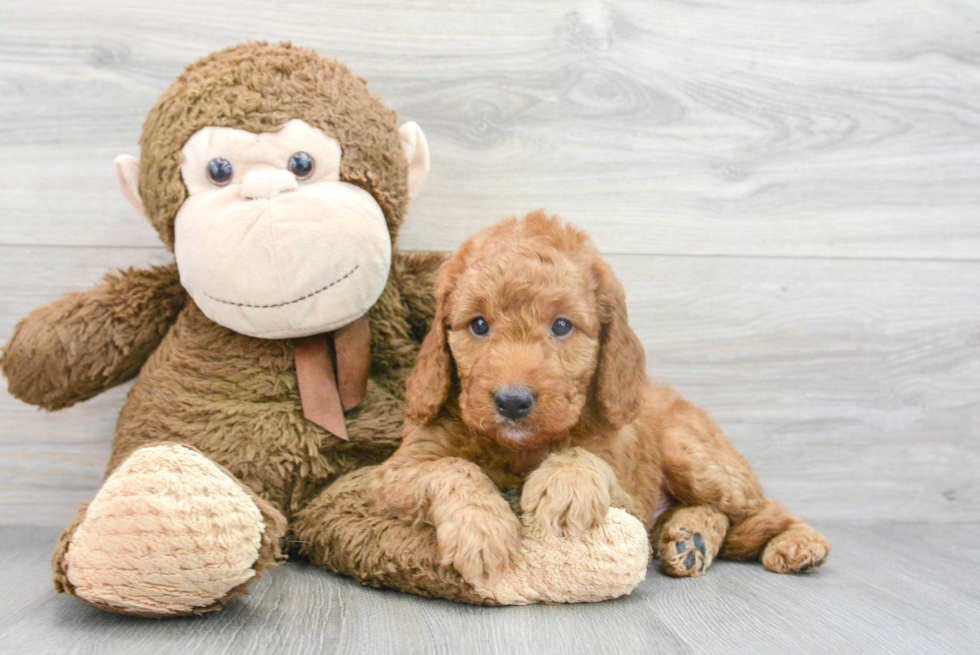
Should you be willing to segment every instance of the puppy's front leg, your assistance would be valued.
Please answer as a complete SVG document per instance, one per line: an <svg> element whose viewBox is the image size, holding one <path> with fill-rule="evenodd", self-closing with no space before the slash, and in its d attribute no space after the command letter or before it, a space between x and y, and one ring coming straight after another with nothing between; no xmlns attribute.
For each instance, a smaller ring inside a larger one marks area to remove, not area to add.
<svg viewBox="0 0 980 655"><path fill-rule="evenodd" d="M521 506L525 512L534 512L551 531L560 536L579 535L605 523L605 518L611 504L629 509L632 504L628 496L620 487L612 468L599 457L582 448L576 447L549 455L539 467L527 477L522 491Z"/></svg>
<svg viewBox="0 0 980 655"><path fill-rule="evenodd" d="M492 482L477 465L457 457L417 458L403 448L379 468L381 495L391 510L408 520L423 520L435 527L442 566L452 565L468 583L492 587L508 570L520 553L520 521Z"/></svg>

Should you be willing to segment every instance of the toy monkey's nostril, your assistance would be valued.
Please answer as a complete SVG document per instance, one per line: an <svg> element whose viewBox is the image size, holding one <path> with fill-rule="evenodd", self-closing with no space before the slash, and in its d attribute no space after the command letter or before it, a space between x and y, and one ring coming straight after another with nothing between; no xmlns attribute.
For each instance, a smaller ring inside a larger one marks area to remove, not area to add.
<svg viewBox="0 0 980 655"><path fill-rule="evenodd" d="M256 171L247 173L242 180L241 196L246 199L255 199L270 198L281 193L297 189L298 185L296 177L288 171L270 170L272 171Z"/></svg>
<svg viewBox="0 0 980 655"><path fill-rule="evenodd" d="M536 402L536 396L530 389L524 388L519 388L509 387L498 391L494 395L494 402L498 413L502 416L509 419L514 420L521 418L529 414L532 410Z"/></svg>

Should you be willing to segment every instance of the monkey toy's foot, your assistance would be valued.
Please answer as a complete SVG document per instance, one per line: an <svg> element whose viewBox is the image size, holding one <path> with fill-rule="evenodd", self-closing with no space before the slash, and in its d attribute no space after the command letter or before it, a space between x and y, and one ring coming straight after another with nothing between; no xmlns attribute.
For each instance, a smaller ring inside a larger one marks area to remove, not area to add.
<svg viewBox="0 0 980 655"><path fill-rule="evenodd" d="M53 560L56 588L104 609L127 614L156 617L195 614L219 609L230 599L242 593L260 570L275 565L285 521L279 512L249 491L214 462L192 448L170 443L138 449L112 473L94 499L62 536Z"/></svg>
<svg viewBox="0 0 980 655"><path fill-rule="evenodd" d="M520 557L505 576L491 587L477 588L477 594L505 605L519 605L539 602L556 603L592 602L616 598L630 593L645 577L649 559L649 538L641 522L621 509L611 508L607 514L605 523L592 529L580 538L560 537L545 527L533 512L522 516L522 548Z"/></svg>

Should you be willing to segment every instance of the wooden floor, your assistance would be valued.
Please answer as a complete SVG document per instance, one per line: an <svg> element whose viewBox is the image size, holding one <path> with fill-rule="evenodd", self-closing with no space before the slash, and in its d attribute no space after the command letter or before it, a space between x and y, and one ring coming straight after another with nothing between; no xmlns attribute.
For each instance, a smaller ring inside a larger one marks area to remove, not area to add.
<svg viewBox="0 0 980 655"><path fill-rule="evenodd" d="M704 655L715 653L980 653L980 525L926 529L916 526L831 524L819 526L835 545L829 564L809 576L778 576L757 565L718 561L703 579L671 579L651 566L647 578L630 597L593 605L479 608L367 588L307 564L291 563L273 571L223 612L201 618L150 621L103 613L76 599L54 595L47 580L49 555L58 530L38 527L2 527L0 535L0 653L113 655L145 652L160 655L234 654L239 655L366 653L373 655L413 653L488 653L542 655L656 653Z"/></svg>
<svg viewBox="0 0 980 655"><path fill-rule="evenodd" d="M229 611L209 618L156 623L103 614L50 591L46 562L57 532L98 489L127 385L57 414L44 414L12 398L0 380L0 580L0 653L604 652L980 652L980 259L980 2L969 0L561 0L398 3L394 0L74 0L0 1L0 344L30 309L96 282L108 269L163 263L171 256L116 190L110 163L118 153L135 153L145 113L184 66L211 51L247 40L290 40L346 62L405 119L419 122L432 148L432 171L399 236L402 248L453 250L468 234L507 215L546 206L590 231L626 286L632 324L645 345L650 373L709 410L752 464L769 493L825 530L835 546L828 568L808 578L774 576L756 567L721 563L702 581L675 581L653 572L631 598L595 606L480 609L369 590L301 564L278 570Z"/></svg>

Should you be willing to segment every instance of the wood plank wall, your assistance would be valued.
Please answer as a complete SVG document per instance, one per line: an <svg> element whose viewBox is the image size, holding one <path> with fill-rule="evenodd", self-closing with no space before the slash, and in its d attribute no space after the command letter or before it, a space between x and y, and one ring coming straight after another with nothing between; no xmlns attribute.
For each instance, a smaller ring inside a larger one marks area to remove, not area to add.
<svg viewBox="0 0 980 655"><path fill-rule="evenodd" d="M398 2L392 0L320 1L0 2L0 340L7 340L16 321L35 306L95 283L107 269L169 261L157 238L116 191L110 164L117 153L134 153L145 112L184 66L209 51L250 39L289 40L348 62L403 118L420 122L433 150L433 169L426 187L411 207L401 247L451 250L468 234L506 215L543 206L590 230L628 288L632 322L647 348L650 372L711 411L754 465L770 493L813 520L965 522L980 519L980 4L968 0L685 0ZM99 486L124 387L64 412L44 414L13 399L0 388L0 523L62 524Z"/></svg>

